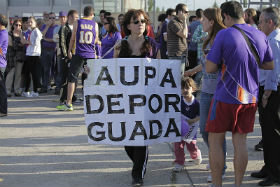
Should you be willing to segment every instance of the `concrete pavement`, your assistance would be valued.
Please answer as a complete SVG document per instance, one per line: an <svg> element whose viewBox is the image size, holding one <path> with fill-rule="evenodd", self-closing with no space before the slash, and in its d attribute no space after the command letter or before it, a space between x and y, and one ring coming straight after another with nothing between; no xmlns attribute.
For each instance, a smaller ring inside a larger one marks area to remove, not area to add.
<svg viewBox="0 0 280 187"><path fill-rule="evenodd" d="M0 118L0 187L114 187L123 187L130 186L131 182L130 171L131 173L131 163L126 154L123 147L118 146L96 145L89 145L87 141L86 128L84 123L83 110L82 104L75 106L74 112L60 112L55 109L58 97L54 95L48 94L35 98L13 97L9 99L9 110L8 117ZM183 172L174 174L172 170L173 155L168 144L160 144L154 145L149 148L150 152L147 172L144 181L144 186L157 187L208 186L206 180L209 173L205 168L208 162L207 148L202 141L201 135L198 139L198 145L202 152L203 161L201 165L197 166L190 162L186 162L186 168ZM260 139L260 128L257 117L256 120L255 131L248 136L249 161L244 180L244 186L249 187L257 186L258 180L249 177L250 173L260 169L262 165L262 152L257 152L253 150L254 146ZM231 134L227 133L227 146L228 150L226 178L224 180L224 186L233 186L234 180L233 163L233 149L231 141ZM187 160L191 160L187 153Z"/></svg>

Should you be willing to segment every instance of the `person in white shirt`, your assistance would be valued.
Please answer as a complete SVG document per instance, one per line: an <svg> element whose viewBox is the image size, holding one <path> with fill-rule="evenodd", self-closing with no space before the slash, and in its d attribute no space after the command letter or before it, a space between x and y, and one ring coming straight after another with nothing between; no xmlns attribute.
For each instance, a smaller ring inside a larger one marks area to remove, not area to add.
<svg viewBox="0 0 280 187"><path fill-rule="evenodd" d="M26 51L27 60L26 63L26 73L28 76L31 72L33 83L33 90L30 94L28 91L30 85L30 81L27 81L25 90L26 91L22 94L27 97L39 97L38 90L37 90L40 86L40 82L38 73L40 73L36 70L40 69L40 58L39 58L41 54L41 44L42 34L40 30L37 27L36 21L34 17L30 17L28 21L31 29L31 33L28 38L24 38L24 36L21 36L21 42L28 45Z"/></svg>

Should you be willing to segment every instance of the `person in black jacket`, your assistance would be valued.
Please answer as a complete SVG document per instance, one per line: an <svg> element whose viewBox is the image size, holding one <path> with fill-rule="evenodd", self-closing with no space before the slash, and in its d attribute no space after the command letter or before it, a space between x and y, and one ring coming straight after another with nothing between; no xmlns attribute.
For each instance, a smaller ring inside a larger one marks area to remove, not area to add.
<svg viewBox="0 0 280 187"><path fill-rule="evenodd" d="M78 18L78 12L75 10L71 10L68 12L67 19L68 20L67 23L63 26L62 26L61 30L59 33L59 45L61 52L61 58L62 62L64 65L62 69L62 81L61 79L62 85L62 91L60 95L60 102L63 103L67 98L67 81L68 69L70 60L67 58L67 54L69 47L71 37L73 28L73 24ZM73 100L74 101L77 99L74 95Z"/></svg>

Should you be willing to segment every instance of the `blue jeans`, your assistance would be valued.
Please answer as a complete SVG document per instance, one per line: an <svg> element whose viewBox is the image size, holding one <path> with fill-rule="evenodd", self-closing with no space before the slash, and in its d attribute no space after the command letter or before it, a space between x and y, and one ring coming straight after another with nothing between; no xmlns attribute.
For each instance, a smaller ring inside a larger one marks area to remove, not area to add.
<svg viewBox="0 0 280 187"><path fill-rule="evenodd" d="M52 65L53 67L54 61L55 50L43 49L42 50L41 58L41 62L43 69L43 86L42 88L47 90L50 80L51 73L52 74L51 70Z"/></svg>
<svg viewBox="0 0 280 187"><path fill-rule="evenodd" d="M200 119L199 123L200 127L200 132L202 136L203 140L209 149L208 136L208 132L205 131L206 124L210 107L213 96L213 94L205 93L206 92L201 92L200 99ZM224 174L227 167L226 164L226 138L224 141L223 148L224 154L225 164L224 168L223 173Z"/></svg>

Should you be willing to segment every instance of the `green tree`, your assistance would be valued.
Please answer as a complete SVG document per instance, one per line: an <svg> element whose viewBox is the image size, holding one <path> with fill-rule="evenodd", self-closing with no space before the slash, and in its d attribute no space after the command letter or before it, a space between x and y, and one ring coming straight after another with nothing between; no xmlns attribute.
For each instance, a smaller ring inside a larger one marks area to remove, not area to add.
<svg viewBox="0 0 280 187"><path fill-rule="evenodd" d="M247 8L248 6L248 4L247 0L243 0L243 4L244 8Z"/></svg>
<svg viewBox="0 0 280 187"><path fill-rule="evenodd" d="M153 11L153 7L154 3L153 5L153 0L148 0L148 12L149 12Z"/></svg>
<svg viewBox="0 0 280 187"><path fill-rule="evenodd" d="M156 7L156 11L157 13L160 12L160 8L158 7Z"/></svg>

